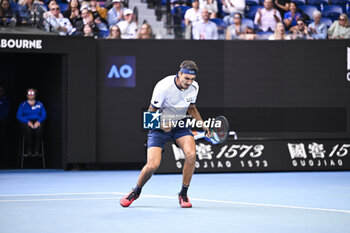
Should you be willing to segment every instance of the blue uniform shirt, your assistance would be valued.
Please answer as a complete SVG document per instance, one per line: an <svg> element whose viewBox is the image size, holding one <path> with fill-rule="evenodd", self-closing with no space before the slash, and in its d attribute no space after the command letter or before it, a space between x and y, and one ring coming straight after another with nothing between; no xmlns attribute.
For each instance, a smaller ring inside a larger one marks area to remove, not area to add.
<svg viewBox="0 0 350 233"><path fill-rule="evenodd" d="M297 19L303 18L302 17L302 15L298 12L295 13L294 17L292 17L292 13L293 12L289 11L285 13L284 18L284 19L288 19L293 21L292 22L290 26L289 27L289 28L293 26L296 26L297 24Z"/></svg>
<svg viewBox="0 0 350 233"><path fill-rule="evenodd" d="M46 111L42 103L38 101L35 101L34 105L32 106L26 101L22 103L21 103L18 109L17 114L17 118L20 122L24 123L28 123L30 121L37 121L41 123L42 122L47 118Z"/></svg>

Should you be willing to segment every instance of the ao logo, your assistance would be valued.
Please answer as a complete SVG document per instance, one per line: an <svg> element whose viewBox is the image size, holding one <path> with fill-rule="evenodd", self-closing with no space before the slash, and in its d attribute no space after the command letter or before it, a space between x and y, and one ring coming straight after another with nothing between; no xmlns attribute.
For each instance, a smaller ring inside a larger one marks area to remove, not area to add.
<svg viewBox="0 0 350 233"><path fill-rule="evenodd" d="M112 65L112 66L107 77L110 79L114 77L116 78L120 78L121 77L125 79L127 79L131 77L133 73L133 70L131 66L126 64L124 64L119 68L119 72L116 65Z"/></svg>

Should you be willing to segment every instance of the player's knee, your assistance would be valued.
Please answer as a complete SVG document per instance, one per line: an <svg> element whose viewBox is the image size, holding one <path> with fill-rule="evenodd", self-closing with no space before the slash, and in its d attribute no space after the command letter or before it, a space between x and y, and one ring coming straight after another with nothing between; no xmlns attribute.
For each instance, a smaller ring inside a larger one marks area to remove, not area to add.
<svg viewBox="0 0 350 233"><path fill-rule="evenodd" d="M186 155L186 160L190 161L191 162L195 162L196 158L196 153L191 151L192 152L187 152Z"/></svg>
<svg viewBox="0 0 350 233"><path fill-rule="evenodd" d="M158 168L160 164L159 163L155 163L151 162L153 163L147 163L147 165L148 169L152 171L156 171Z"/></svg>

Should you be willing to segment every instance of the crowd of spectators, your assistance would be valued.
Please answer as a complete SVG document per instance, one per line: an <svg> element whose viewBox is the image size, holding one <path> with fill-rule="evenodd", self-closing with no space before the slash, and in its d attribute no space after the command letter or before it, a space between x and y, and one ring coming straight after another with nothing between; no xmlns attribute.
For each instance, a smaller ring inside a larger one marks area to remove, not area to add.
<svg viewBox="0 0 350 233"><path fill-rule="evenodd" d="M282 40L292 40L305 39L309 40L316 39L350 39L350 22L346 13L339 13L339 17L335 19L324 18L332 23L327 24L323 22L322 13L323 5L315 6L310 16L301 10L296 2L288 0L262 0L260 5L247 5L253 1L251 0L191 0L191 8L185 11L183 23L185 38L200 39L252 40L257 39ZM175 1L174 8L187 5L187 2ZM348 6L344 6L343 12L348 11ZM207 23L208 19L215 23L215 25ZM191 37L188 36L188 31L192 31ZM252 9L257 10L250 15ZM329 0L329 4L332 4L331 0ZM218 32L218 34L212 32L214 31Z"/></svg>
<svg viewBox="0 0 350 233"><path fill-rule="evenodd" d="M249 17L253 8L248 2L253 0L171 0L173 22L178 22L176 38L182 38L200 40L215 40L219 39L234 40L242 40L265 39L278 40L301 39L350 39L350 24L347 13L343 13L329 24L324 23L322 16L323 5L315 9L310 16L301 10L295 2L288 0L256 0L262 7L257 7L255 12ZM150 39L154 38L151 25L146 22L139 24L132 10L124 7L123 0L108 0L102 3L95 0L68 0L66 9L61 9L63 0L17 0L0 0L0 25L7 27L14 27L18 25L33 25L41 29L63 35L81 36L112 39ZM343 11L348 11L348 7Z"/></svg>
<svg viewBox="0 0 350 233"><path fill-rule="evenodd" d="M1 0L0 9L0 26L5 27L25 26L36 27L42 30L56 33L60 35L81 36L100 38L117 39L152 39L153 37L151 25L145 22L139 25L132 10L124 7L122 0L108 0L102 4L96 0L69 0L65 3L66 0L18 0L18 3L13 0Z"/></svg>

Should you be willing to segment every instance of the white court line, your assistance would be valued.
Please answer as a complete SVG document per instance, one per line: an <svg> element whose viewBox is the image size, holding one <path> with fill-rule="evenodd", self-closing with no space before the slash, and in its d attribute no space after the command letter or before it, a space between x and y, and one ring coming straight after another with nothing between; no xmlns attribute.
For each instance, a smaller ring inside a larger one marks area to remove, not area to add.
<svg viewBox="0 0 350 233"><path fill-rule="evenodd" d="M116 198L108 197L110 198L55 198L47 199L29 199L7 200L0 200L0 204L2 202L32 202L49 201L69 201L86 200L116 200Z"/></svg>
<svg viewBox="0 0 350 233"><path fill-rule="evenodd" d="M0 197L19 197L36 196L62 196L79 195L106 195L111 194L124 195L127 193L113 192L91 192L87 193L64 193L40 194L14 194L4 195L0 195Z"/></svg>
<svg viewBox="0 0 350 233"><path fill-rule="evenodd" d="M191 198L191 200L196 201L229 204L242 205L257 206L266 207L283 208L294 209L311 210L318 211L337 212L350 214L350 210L320 208L306 207L298 206L280 205L272 204L256 203L242 202L228 201L218 200L202 199L196 198ZM63 196L86 195L124 195L127 193L115 192L93 192L89 193L67 193L45 194L24 194L4 195L0 195L0 197L32 197L39 196L37 197L48 196ZM0 200L0 202L29 202L52 201L68 201L75 200L73 201L80 200L115 200L115 197L90 197L92 198L86 197L88 198L56 198L34 199L26 199ZM142 197L151 198L173 199L177 199L177 197L172 196L158 195L142 194Z"/></svg>

